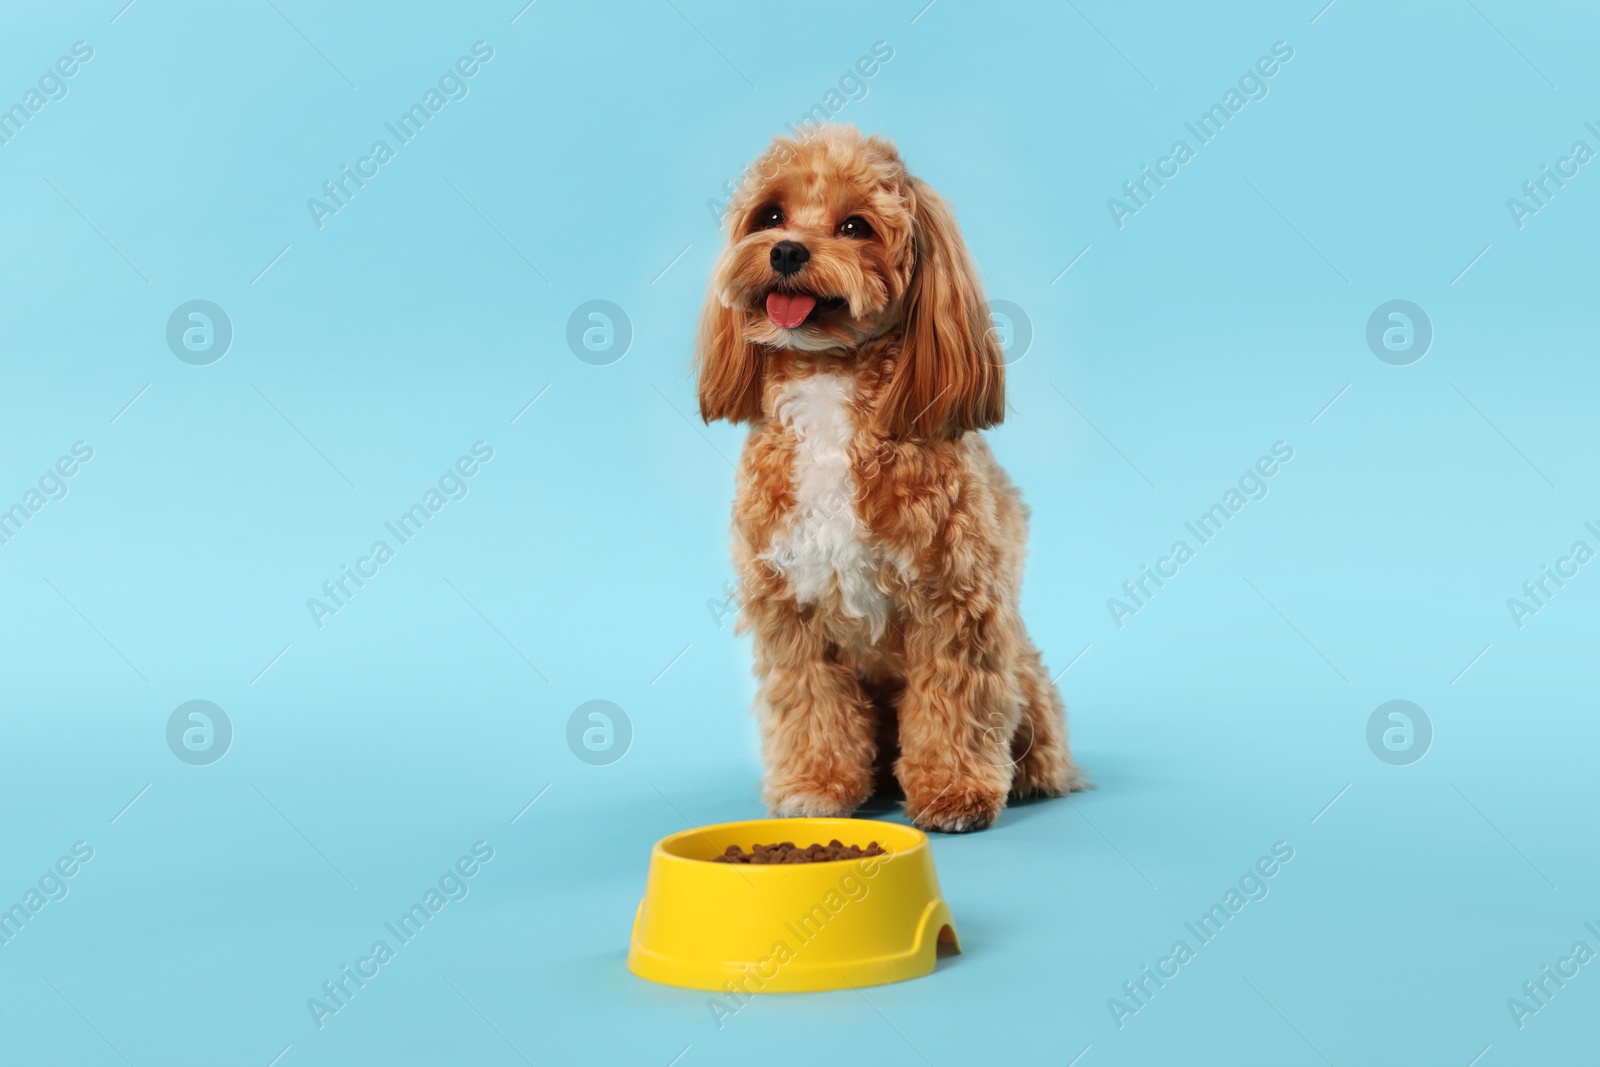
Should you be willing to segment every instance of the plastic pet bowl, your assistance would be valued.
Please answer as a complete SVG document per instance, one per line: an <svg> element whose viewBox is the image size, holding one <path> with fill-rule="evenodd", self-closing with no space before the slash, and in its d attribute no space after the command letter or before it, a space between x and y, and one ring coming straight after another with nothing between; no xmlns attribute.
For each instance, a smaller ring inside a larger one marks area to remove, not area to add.
<svg viewBox="0 0 1600 1067"><path fill-rule="evenodd" d="M683 831L659 840L652 852L645 893L634 923L627 968L644 979L681 987L750 993L819 991L889 983L922 976L934 970L940 941L960 952L949 909L941 896L928 838L919 830L898 824L845 818L790 818L725 823ZM889 854L855 860L765 865L712 863L731 844L750 851L755 844L791 842L802 848L834 839L864 848L874 840Z"/></svg>

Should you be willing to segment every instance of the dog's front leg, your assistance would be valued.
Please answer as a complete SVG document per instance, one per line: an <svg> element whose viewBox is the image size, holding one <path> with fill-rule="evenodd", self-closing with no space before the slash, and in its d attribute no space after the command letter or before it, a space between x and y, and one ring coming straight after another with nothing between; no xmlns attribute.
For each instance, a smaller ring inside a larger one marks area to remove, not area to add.
<svg viewBox="0 0 1600 1067"><path fill-rule="evenodd" d="M957 609L907 625L907 680L898 711L901 754L895 772L904 792L906 813L922 829L956 832L981 829L991 824L1005 805L1014 770L1009 752L1021 711L1014 673L996 648L1008 643L985 638L985 625Z"/></svg>
<svg viewBox="0 0 1600 1067"><path fill-rule="evenodd" d="M760 598L745 602L746 622L755 636L757 673L761 683L757 711L760 722L765 769L763 797L774 816L847 816L872 794L876 724L870 700L853 672L831 655L829 644L792 600Z"/></svg>

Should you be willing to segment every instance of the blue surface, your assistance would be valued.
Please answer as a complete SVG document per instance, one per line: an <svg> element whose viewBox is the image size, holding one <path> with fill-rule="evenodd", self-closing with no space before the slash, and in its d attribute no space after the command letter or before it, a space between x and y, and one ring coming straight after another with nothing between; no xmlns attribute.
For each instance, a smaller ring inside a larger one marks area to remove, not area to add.
<svg viewBox="0 0 1600 1067"><path fill-rule="evenodd" d="M6 682L0 903L39 904L0 947L0 1058L42 1064L800 1063L843 1050L877 1063L1549 1064L1591 1050L1600 966L1590 962L1519 1026L1507 1000L1600 933L1600 868L1593 847L1598 564L1588 563L1528 615L1507 605L1581 541L1600 550L1594 305L1600 164L1565 163L1576 140L1600 151L1593 10L1571 3L1304 4L1003 6L948 0L770 9L693 0L367 5L100 1L11 7L0 35L0 96L28 113L0 147L1 501L28 513L0 547ZM650 843L672 830L760 814L748 649L719 615L737 429L691 422L690 335L718 238L709 206L770 137L842 82L837 118L885 133L954 205L994 297L1022 308L1033 340L1011 369L1012 415L991 440L1034 510L1024 616L1068 696L1075 747L1098 791L1008 810L992 830L933 845L967 952L918 982L857 992L757 999L718 1027L704 995L636 981L622 963ZM632 735L620 761L586 762L568 744L568 718L593 699L622 708ZM1368 317L1393 299L1422 307L1434 333L1424 359L1367 345ZM1209 944L1186 930L1280 842L1294 853ZM1185 530L1280 441L1294 452L1206 544ZM1432 743L1397 755L1368 742L1369 717L1392 699L1422 708ZM1107 602L1182 539L1194 555L1120 627ZM1545 164L1577 171L1532 215L1507 206ZM201 320L167 320L194 299L222 307L233 337L216 362ZM1179 168L1134 214L1107 206L1146 165ZM1194 956L1146 1000L1123 992L1182 939ZM377 970L336 1013L307 1008L345 965ZM1205 144L1185 129L1243 79L1238 112ZM332 214L306 206L348 165L371 175ZM386 930L433 886L440 909L408 943ZM433 87L439 108L407 142L386 129ZM877 41L893 51L869 80L845 79ZM349 566L370 575L335 604L321 591ZM403 542L385 528L418 502L429 519ZM573 313L595 299L623 308L623 322ZM1293 55L1250 77L1278 41Z"/></svg>

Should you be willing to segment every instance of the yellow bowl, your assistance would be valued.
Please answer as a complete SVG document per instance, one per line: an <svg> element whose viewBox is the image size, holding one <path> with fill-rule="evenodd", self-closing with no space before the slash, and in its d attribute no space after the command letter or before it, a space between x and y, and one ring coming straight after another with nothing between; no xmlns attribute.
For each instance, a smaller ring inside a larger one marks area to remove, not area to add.
<svg viewBox="0 0 1600 1067"><path fill-rule="evenodd" d="M635 918L627 968L638 976L670 985L735 993L818 991L889 983L926 975L934 969L940 941L960 951L950 912L941 896L928 838L915 828L892 823L840 818L789 818L727 823L688 830L663 838L653 849L644 897ZM711 861L733 843L744 848L787 841L801 847L834 840L863 847L876 840L888 855L853 860L777 865L722 864Z"/></svg>

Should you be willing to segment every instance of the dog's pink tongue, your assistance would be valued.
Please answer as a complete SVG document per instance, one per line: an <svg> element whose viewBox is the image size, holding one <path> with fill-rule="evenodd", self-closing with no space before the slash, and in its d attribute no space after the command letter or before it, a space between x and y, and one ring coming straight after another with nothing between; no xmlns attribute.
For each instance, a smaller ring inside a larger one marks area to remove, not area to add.
<svg viewBox="0 0 1600 1067"><path fill-rule="evenodd" d="M803 323L816 304L816 298L808 294L791 294L774 291L767 296L766 307L769 319L779 326L786 329L794 329Z"/></svg>

